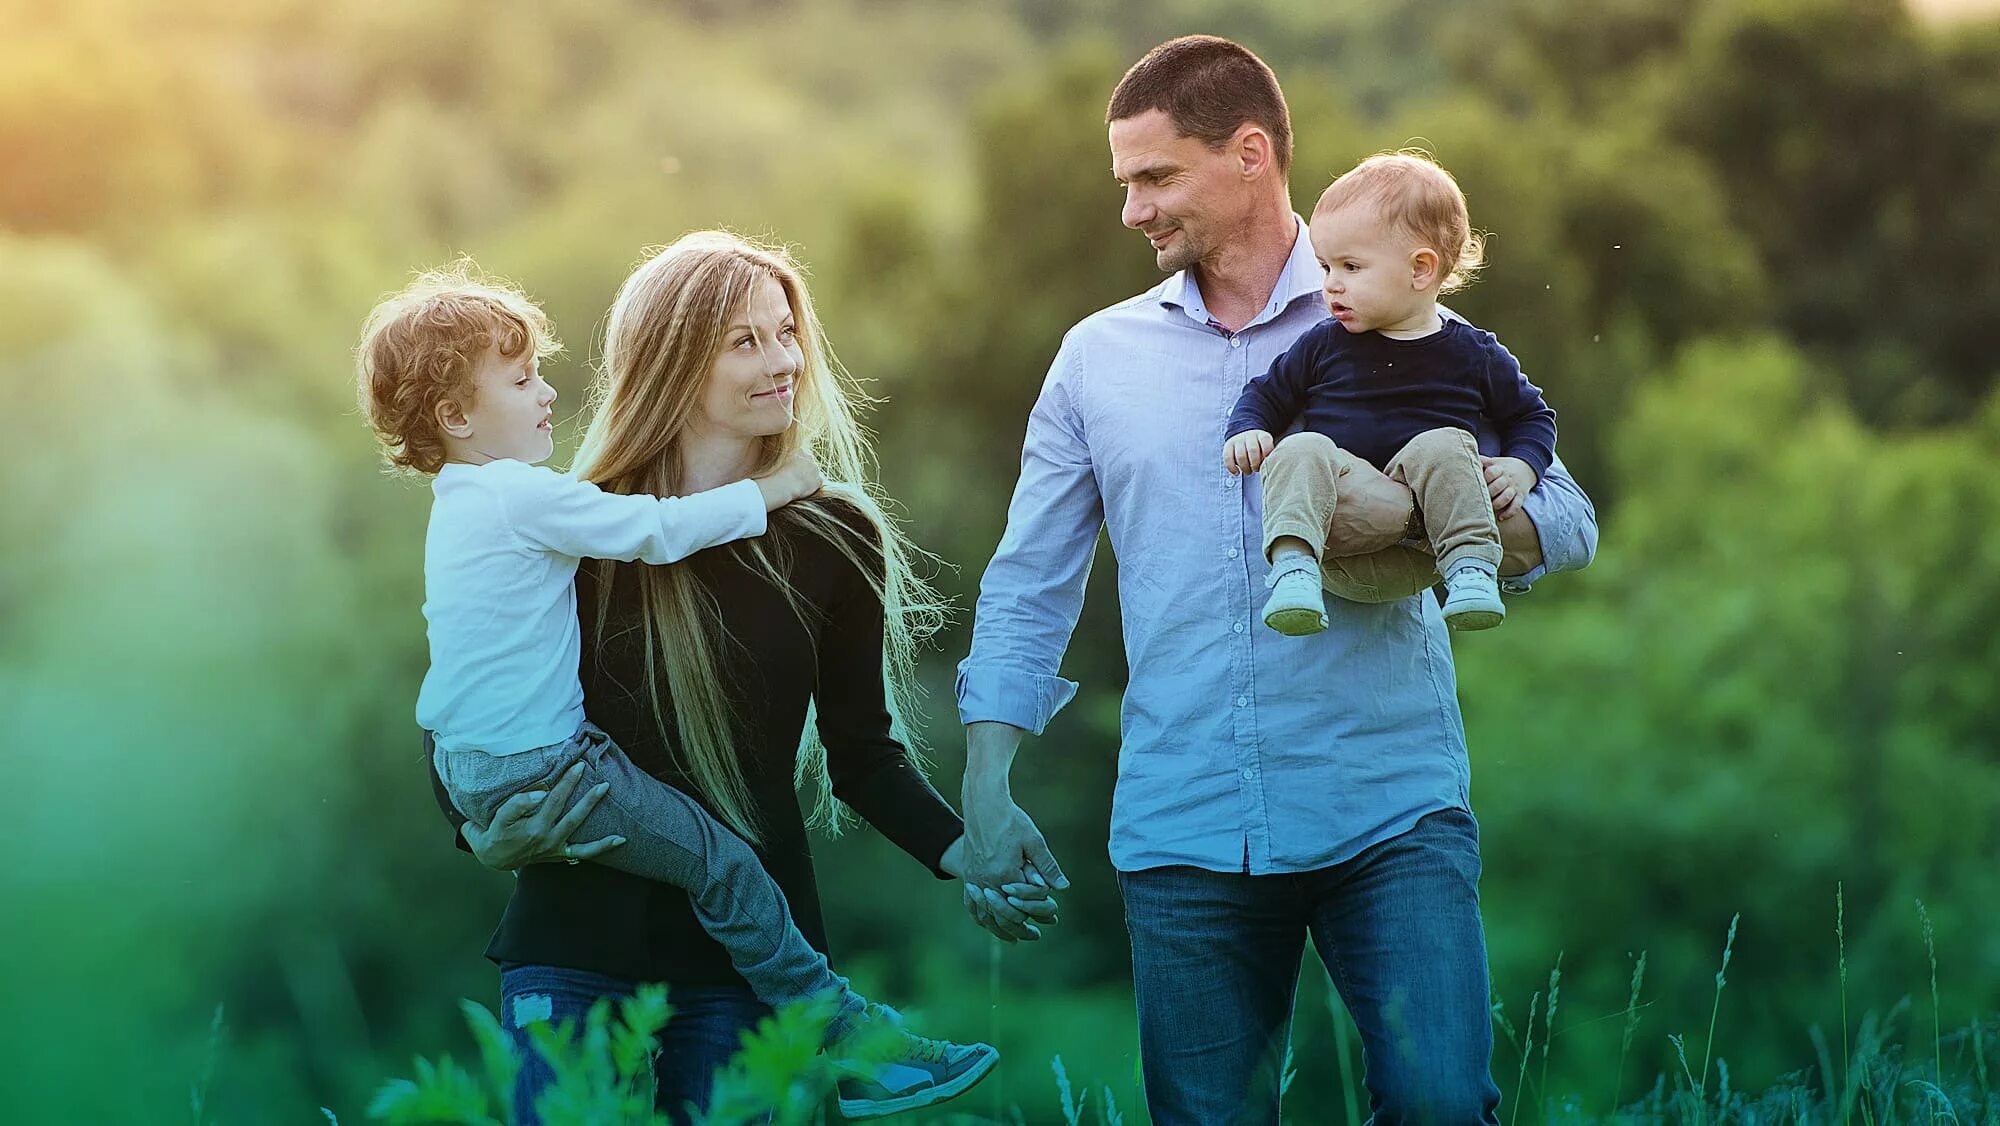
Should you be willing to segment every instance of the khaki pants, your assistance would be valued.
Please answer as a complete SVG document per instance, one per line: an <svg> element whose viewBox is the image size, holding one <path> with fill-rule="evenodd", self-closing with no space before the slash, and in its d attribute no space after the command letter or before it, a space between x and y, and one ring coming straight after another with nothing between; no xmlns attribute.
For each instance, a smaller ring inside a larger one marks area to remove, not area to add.
<svg viewBox="0 0 2000 1126"><path fill-rule="evenodd" d="M1321 563L1324 590L1352 601L1368 603L1395 601L1435 585L1440 574L1467 560L1481 560L1498 567L1504 555L1474 436L1463 430L1446 427L1420 433L1396 454L1385 469L1388 476L1411 487L1431 541L1429 552L1405 544L1358 556L1329 557L1325 542L1339 499L1339 480L1363 462L1320 433L1302 432L1283 439L1261 466L1265 555L1278 537L1291 536L1307 542Z"/></svg>

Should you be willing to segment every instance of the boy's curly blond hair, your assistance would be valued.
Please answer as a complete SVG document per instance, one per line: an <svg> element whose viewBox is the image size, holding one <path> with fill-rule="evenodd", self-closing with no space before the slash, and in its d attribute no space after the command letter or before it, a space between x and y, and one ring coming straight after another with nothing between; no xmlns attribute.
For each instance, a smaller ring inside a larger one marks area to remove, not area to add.
<svg viewBox="0 0 2000 1126"><path fill-rule="evenodd" d="M393 467L435 475L446 461L444 438L437 419L437 404L448 399L469 407L475 388L474 371L490 350L509 360L529 353L542 358L561 350L543 311L512 283L482 274L470 259L461 259L447 266L424 272L407 287L379 303L365 320L356 356L359 404Z"/></svg>
<svg viewBox="0 0 2000 1126"><path fill-rule="evenodd" d="M1471 227L1465 198L1454 177L1428 153L1416 148L1372 155L1334 181L1323 193L1314 210L1315 216L1360 203L1375 207L1382 220L1394 226L1401 234L1437 252L1443 281L1439 293L1450 293L1466 287L1484 265L1484 235Z"/></svg>

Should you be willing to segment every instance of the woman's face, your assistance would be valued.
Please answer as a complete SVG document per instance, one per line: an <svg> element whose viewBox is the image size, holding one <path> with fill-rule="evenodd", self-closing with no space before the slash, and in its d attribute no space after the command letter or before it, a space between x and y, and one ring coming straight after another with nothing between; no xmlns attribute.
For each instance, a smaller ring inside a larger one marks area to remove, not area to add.
<svg viewBox="0 0 2000 1126"><path fill-rule="evenodd" d="M795 320L784 289L775 278L765 277L730 319L702 396L698 428L707 433L755 439L782 433L792 425L795 383L805 364Z"/></svg>

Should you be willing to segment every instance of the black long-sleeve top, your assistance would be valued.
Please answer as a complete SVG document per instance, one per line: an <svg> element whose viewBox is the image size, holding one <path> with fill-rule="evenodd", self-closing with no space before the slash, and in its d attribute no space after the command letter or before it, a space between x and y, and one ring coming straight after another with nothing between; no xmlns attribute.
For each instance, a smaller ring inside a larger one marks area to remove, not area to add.
<svg viewBox="0 0 2000 1126"><path fill-rule="evenodd" d="M793 549L790 579L805 603L826 617L807 625L748 559L742 542L709 549L686 561L713 599L733 643L718 646L724 689L738 715L742 764L764 841L755 852L789 901L796 924L814 947L826 953L827 943L807 833L792 779L809 700L813 702L835 794L892 841L944 879L936 864L963 829L959 817L909 762L904 747L892 738L882 675L884 614L866 576L835 548L783 510L774 513L766 544L781 538ZM722 947L701 929L685 891L589 863L527 865L485 954L494 962L524 962L582 969L631 980L697 985L743 984ZM637 766L698 798L699 794L678 767L676 728L664 682L660 686L663 723L656 723L645 681L645 646L638 564L613 564L602 646L598 645L598 562L586 561L576 575L586 716L615 739ZM879 538L852 506L838 507L865 559L880 565ZM462 823L433 772L433 789L455 832Z"/></svg>
<svg viewBox="0 0 2000 1126"><path fill-rule="evenodd" d="M1279 437L1303 414L1303 428L1332 438L1337 444L1381 469L1416 435L1440 427L1456 427L1477 435L1481 414L1490 419L1501 437L1503 455L1524 460L1541 478L1554 458L1555 414L1506 348L1490 333L1449 317L1438 332L1416 340L1400 340L1375 332L1351 333L1335 319L1328 318L1307 331L1261 375L1248 383L1231 415L1225 436L1261 429Z"/></svg>

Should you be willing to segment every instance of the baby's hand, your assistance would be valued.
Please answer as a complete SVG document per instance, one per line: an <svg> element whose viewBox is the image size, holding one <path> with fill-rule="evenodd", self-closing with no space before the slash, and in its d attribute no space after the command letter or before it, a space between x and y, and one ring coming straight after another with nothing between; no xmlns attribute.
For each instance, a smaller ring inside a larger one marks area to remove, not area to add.
<svg viewBox="0 0 2000 1126"><path fill-rule="evenodd" d="M773 510L813 494L823 486L824 480L819 468L809 453L802 449L793 454L789 460L767 476L757 479L757 483L764 496L767 510Z"/></svg>
<svg viewBox="0 0 2000 1126"><path fill-rule="evenodd" d="M1225 467L1233 476L1257 472L1274 447L1274 440L1269 432L1261 430L1248 430L1232 436L1226 441L1223 456Z"/></svg>
<svg viewBox="0 0 2000 1126"><path fill-rule="evenodd" d="M1496 518L1504 519L1520 509L1522 503L1538 482L1537 474L1524 460L1511 457L1490 458L1482 456L1481 460Z"/></svg>

